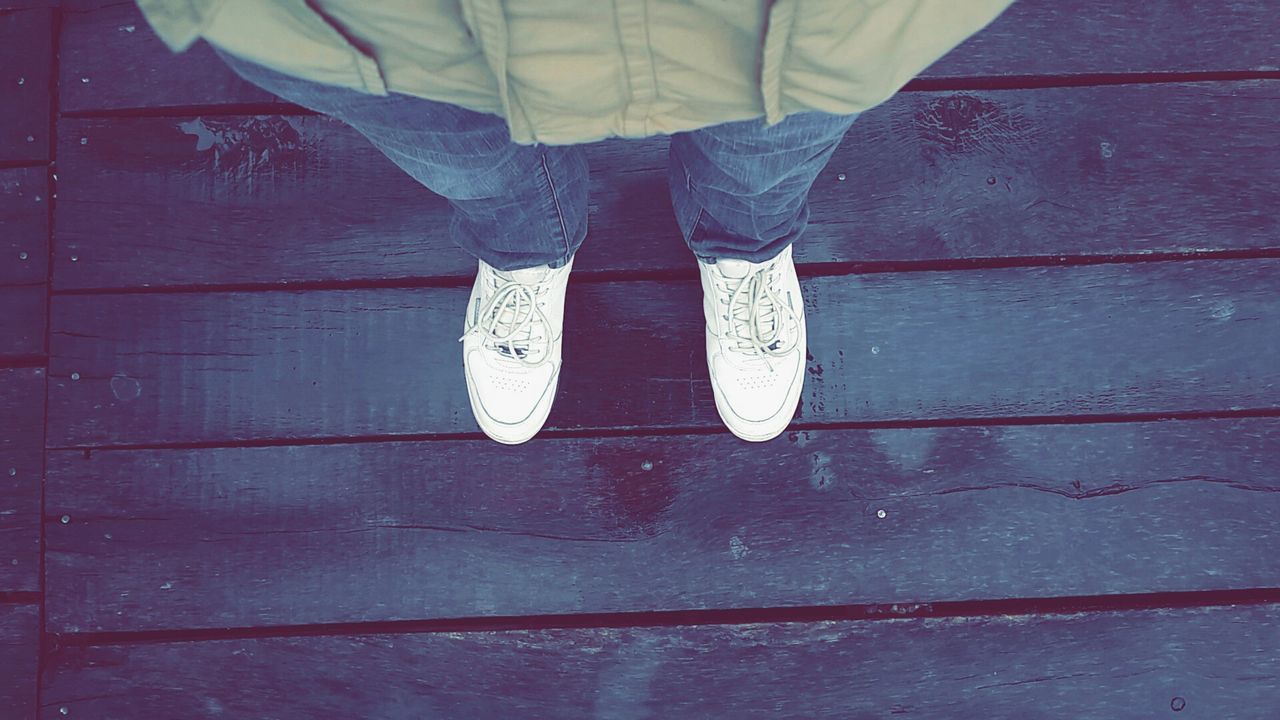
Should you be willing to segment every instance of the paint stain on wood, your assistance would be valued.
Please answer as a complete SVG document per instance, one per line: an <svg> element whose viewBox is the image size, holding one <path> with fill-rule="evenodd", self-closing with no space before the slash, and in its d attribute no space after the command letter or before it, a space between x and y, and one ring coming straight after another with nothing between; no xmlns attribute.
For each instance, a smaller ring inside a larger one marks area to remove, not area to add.
<svg viewBox="0 0 1280 720"><path fill-rule="evenodd" d="M197 118L179 123L178 129L195 139L194 151L201 159L200 169L212 173L218 180L239 185L247 192L252 191L256 184L273 181L277 175L296 177L317 164L319 157L318 142L313 138L304 136L286 116L255 116L247 118Z"/></svg>
<svg viewBox="0 0 1280 720"><path fill-rule="evenodd" d="M653 457L653 453L634 448L621 448L601 443L588 461L588 475L590 479L586 486L590 494L589 510L599 524L604 537L617 540L633 540L653 537L666 530L667 524L666 516L678 493L677 481L661 459Z"/></svg>
<svg viewBox="0 0 1280 720"><path fill-rule="evenodd" d="M932 101L918 108L911 119L911 134L917 137L928 154L959 155L995 152L1006 146L1024 147L1033 143L1041 133L1038 127L1020 111L1005 107L994 101L966 93L956 93Z"/></svg>
<svg viewBox="0 0 1280 720"><path fill-rule="evenodd" d="M811 459L810 483L812 488L820 492L825 492L831 489L836 479L836 472L833 466L832 456L824 452L813 452Z"/></svg>
<svg viewBox="0 0 1280 720"><path fill-rule="evenodd" d="M868 432L874 443L895 468L904 473L913 473L925 468L931 456L939 430L929 428L907 429L873 429Z"/></svg>
<svg viewBox="0 0 1280 720"><path fill-rule="evenodd" d="M122 373L118 373L111 378L110 387L115 398L124 402L128 402L137 398L141 393L141 384L136 380Z"/></svg>

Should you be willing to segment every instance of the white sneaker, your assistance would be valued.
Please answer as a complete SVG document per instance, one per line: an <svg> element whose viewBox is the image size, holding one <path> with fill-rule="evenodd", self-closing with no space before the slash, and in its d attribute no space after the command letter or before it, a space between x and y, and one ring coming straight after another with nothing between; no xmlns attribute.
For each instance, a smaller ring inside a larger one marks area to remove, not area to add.
<svg viewBox="0 0 1280 720"><path fill-rule="evenodd" d="M800 287L789 246L771 260L761 263L722 258L713 263L698 261L703 289L707 359L716 406L723 421L736 436L748 441L766 441L779 435L788 425L798 405L804 378L807 336Z"/></svg>
<svg viewBox="0 0 1280 720"><path fill-rule="evenodd" d="M503 444L517 444L527 441L541 429L549 414L556 392L561 364L563 309L567 283L573 262L572 256L564 266L552 269L547 265L511 271L499 271L481 260L471 294L462 337L464 369L471 406L478 425L491 438Z"/></svg>

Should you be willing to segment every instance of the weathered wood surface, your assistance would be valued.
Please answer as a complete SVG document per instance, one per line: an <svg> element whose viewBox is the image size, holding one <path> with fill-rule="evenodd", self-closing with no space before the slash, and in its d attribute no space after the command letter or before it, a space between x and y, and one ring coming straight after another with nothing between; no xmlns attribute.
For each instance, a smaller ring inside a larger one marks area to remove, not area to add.
<svg viewBox="0 0 1280 720"><path fill-rule="evenodd" d="M38 662L40 647L39 620L39 606L32 604L0 604L0 717L16 720L24 720L37 717L36 699Z"/></svg>
<svg viewBox="0 0 1280 720"><path fill-rule="evenodd" d="M920 261L1036 255L1081 255L1273 248L1280 246L1280 169L1274 161L1275 117L1280 114L1280 81L1241 82L900 95L858 121L812 189L810 224L796 248L797 262ZM255 117L64 120L60 122L57 287L74 288L372 280L475 275L475 261L448 238L449 206L395 167L355 132L325 117ZM667 138L612 140L585 146L593 171L589 236L575 264L576 271L693 269L693 260L673 219L667 186Z"/></svg>
<svg viewBox="0 0 1280 720"><path fill-rule="evenodd" d="M44 369L30 368L0 368L0 592L30 592L39 590L40 504L43 461ZM45 168L0 170L0 363L7 357L24 357L44 353L45 288L35 284L46 281L48 240ZM52 13L45 9L18 9L14 2L0 2L0 164L38 162L49 159L52 56ZM5 717L28 718L36 716L36 687L39 650L39 606L32 604L0 604L0 713Z"/></svg>
<svg viewBox="0 0 1280 720"><path fill-rule="evenodd" d="M110 717L114 718L321 717L402 718L406 717L633 718L703 717L832 718L912 717L1019 718L1176 718L1270 720L1279 704L1280 612L1274 605L1225 608L877 621L324 637L293 637L66 648L52 654L41 717Z"/></svg>
<svg viewBox="0 0 1280 720"><path fill-rule="evenodd" d="M242 80L230 70L206 43L199 42L184 53L174 54L153 31L134 2L130 0L97 7L66 8L62 13L59 101L64 112L135 107L159 109L168 106L212 105L234 103L282 103L272 95Z"/></svg>
<svg viewBox="0 0 1280 720"><path fill-rule="evenodd" d="M0 286L0 364L7 358L29 359L44 354L47 295L45 287L32 285L18 286Z"/></svg>
<svg viewBox="0 0 1280 720"><path fill-rule="evenodd" d="M798 417L805 423L907 421L961 418L1196 411L1276 407L1280 381L1280 260L1230 260L845 275L804 280L810 362ZM469 287L332 291L54 296L49 401L51 446L217 442L236 440L475 432L457 342ZM570 283L566 306L564 371L548 427L563 429L720 427L706 371L700 289L691 281Z"/></svg>
<svg viewBox="0 0 1280 720"><path fill-rule="evenodd" d="M569 613L935 601L1236 589L1277 585L1280 557L1255 550L1280 543L1280 420L1205 420L1106 424L801 431L760 447L724 435L537 440L516 450L483 441L395 442L283 447L49 452L46 574L50 628L63 633Z"/></svg>
<svg viewBox="0 0 1280 720"><path fill-rule="evenodd" d="M1077 0L1068 4L1051 0L1017 0L1001 17L928 69L923 77L1092 75L1242 71L1275 73L1280 70L1280 19L1271 0L1230 0L1208 4L1170 0L1138 4L1114 0Z"/></svg>
<svg viewBox="0 0 1280 720"><path fill-rule="evenodd" d="M1094 74L1230 71L1275 72L1280 51L1280 23L1269 0L1238 0L1228 3L1162 3L1160 7L1106 0L1087 0L1066 5L1049 0L1021 0L985 30L977 34L923 73L925 79L968 77L1052 76ZM62 27L61 107L72 112L272 101L272 96L240 79L202 43L176 56L156 37L131 1L84 12L66 10Z"/></svg>
<svg viewBox="0 0 1280 720"><path fill-rule="evenodd" d="M48 161L51 144L50 130L52 55L52 11L47 9L33 9L6 11L0 4L0 163Z"/></svg>
<svg viewBox="0 0 1280 720"><path fill-rule="evenodd" d="M49 214L48 173L45 167L0 169L0 285L37 284L46 282L48 259L47 245L49 234L48 222Z"/></svg>
<svg viewBox="0 0 1280 720"><path fill-rule="evenodd" d="M0 368L0 592L39 590L40 519L43 465L44 401L45 377L43 368Z"/></svg>

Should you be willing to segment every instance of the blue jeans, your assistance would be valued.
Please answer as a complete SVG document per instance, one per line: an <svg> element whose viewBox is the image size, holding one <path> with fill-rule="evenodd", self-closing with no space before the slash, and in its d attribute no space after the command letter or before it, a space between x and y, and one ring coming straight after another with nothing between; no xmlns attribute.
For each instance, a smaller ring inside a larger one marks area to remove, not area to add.
<svg viewBox="0 0 1280 720"><path fill-rule="evenodd" d="M339 120L353 127L403 170L433 192L447 199L455 211L450 224L451 237L461 248L501 271L547 264L560 267L578 250L587 233L589 167L582 147L513 144L504 118L394 92L384 97L293 78L220 51L223 60L242 78L285 100ZM672 206L685 241L696 257L713 262L715 258L737 258L759 263L775 256L801 235L809 219L808 192L857 116L812 112L791 115L777 125L766 129L763 118L737 121L670 135L668 177Z"/></svg>

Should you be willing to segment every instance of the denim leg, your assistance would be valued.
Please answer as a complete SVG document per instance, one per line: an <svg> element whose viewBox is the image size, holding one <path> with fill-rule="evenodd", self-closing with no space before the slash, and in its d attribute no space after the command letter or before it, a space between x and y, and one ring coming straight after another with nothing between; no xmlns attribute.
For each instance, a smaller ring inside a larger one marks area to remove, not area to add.
<svg viewBox="0 0 1280 720"><path fill-rule="evenodd" d="M819 172L823 169L858 115L839 115L821 112L794 113L772 128L765 127L763 118L732 122L671 135L669 149L668 179L674 213L688 246L697 257L710 262L719 257L761 262L773 258L801 235L809 219L808 193Z"/></svg>
<svg viewBox="0 0 1280 720"><path fill-rule="evenodd" d="M584 151L578 146L521 145L511 142L506 122L499 116L476 112L454 105L396 93L383 97L294 78L218 50L222 58L240 77L286 100L341 121L357 130L399 167L429 189L448 200L454 211L450 224L451 238L463 249L499 270L513 270L545 264L561 266L577 251L587 234L588 165Z"/></svg>

